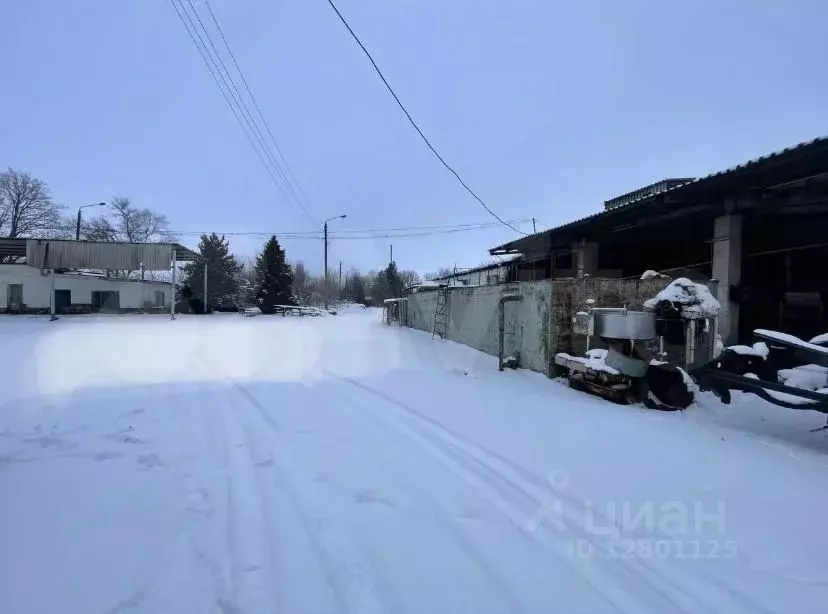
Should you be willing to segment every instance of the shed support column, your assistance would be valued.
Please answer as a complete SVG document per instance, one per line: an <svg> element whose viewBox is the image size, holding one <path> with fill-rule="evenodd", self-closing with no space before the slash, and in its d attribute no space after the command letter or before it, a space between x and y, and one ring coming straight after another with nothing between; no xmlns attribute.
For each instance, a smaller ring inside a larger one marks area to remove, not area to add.
<svg viewBox="0 0 828 614"><path fill-rule="evenodd" d="M57 319L56 316L55 284L55 269L51 267L50 272L50 319L53 320Z"/></svg>
<svg viewBox="0 0 828 614"><path fill-rule="evenodd" d="M731 299L731 289L739 285L741 281L742 265L742 216L734 214L729 214L715 219L714 226L712 265L712 272L714 279L718 280L718 299L721 305L718 328L725 345L733 344L738 342L739 323L739 305Z"/></svg>
<svg viewBox="0 0 828 614"><path fill-rule="evenodd" d="M174 247L172 251L171 284L171 294L170 317L171 321L175 319L176 288L176 251Z"/></svg>
<svg viewBox="0 0 828 614"><path fill-rule="evenodd" d="M572 245L573 256L575 261L576 277L581 278L587 275L591 276L596 274L598 270L598 251L599 247L597 243L589 242L583 239Z"/></svg>

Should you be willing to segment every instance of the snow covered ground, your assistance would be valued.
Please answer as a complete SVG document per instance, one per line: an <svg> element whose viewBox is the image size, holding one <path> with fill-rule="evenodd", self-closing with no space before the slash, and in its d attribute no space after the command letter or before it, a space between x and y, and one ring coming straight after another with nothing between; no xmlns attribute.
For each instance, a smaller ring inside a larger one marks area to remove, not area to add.
<svg viewBox="0 0 828 614"><path fill-rule="evenodd" d="M686 412L664 413L609 404L527 371L497 373L495 359L417 331L383 326L376 311L355 309L340 316L312 319L226 316L181 318L173 322L160 317L0 318L0 612L19 614L307 613L624 612L822 613L828 600L828 489L828 437L806 431L824 423L822 415L777 408L743 396L727 408L708 396Z"/></svg>

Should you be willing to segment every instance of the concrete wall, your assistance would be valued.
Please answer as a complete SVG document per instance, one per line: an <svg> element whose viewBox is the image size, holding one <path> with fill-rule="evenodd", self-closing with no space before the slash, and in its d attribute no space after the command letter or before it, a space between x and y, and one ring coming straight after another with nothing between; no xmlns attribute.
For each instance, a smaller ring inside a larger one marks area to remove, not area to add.
<svg viewBox="0 0 828 614"><path fill-rule="evenodd" d="M147 303L155 304L155 291L163 291L165 305L169 307L172 293L169 284L123 280L90 276L81 276L73 274L56 274L55 279L55 290L71 290L71 304L92 304L92 291L117 291L119 295L120 307L124 309L140 309ZM23 284L23 301L27 309L48 309L50 305L51 284L50 275L41 275L41 270L24 265L10 264L0 264L0 310L7 309L8 285L13 284Z"/></svg>
<svg viewBox="0 0 828 614"><path fill-rule="evenodd" d="M408 319L407 325L411 327L430 332L432 329L433 320L436 306L437 290L424 290L412 294L408 297L407 314Z"/></svg>
<svg viewBox="0 0 828 614"><path fill-rule="evenodd" d="M551 281L513 283L467 288L460 287L448 289L448 309L449 317L447 338L477 349L492 355L498 355L498 306L500 298L506 295L519 295L523 300L505 303L504 334L504 355L518 355L521 367L547 373L549 369ZM409 326L431 332L437 297L437 291L426 291L409 295Z"/></svg>

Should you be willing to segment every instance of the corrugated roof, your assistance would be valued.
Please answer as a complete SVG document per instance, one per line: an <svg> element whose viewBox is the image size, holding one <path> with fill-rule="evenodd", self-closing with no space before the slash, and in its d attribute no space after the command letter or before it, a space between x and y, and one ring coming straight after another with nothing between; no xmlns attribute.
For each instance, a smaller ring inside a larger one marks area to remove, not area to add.
<svg viewBox="0 0 828 614"><path fill-rule="evenodd" d="M494 261L472 268L459 269L455 272L442 276L432 278L435 280L443 280L450 279L464 275L489 270L502 268L521 259L521 255L517 254L513 254L513 255L501 256L499 260Z"/></svg>
<svg viewBox="0 0 828 614"><path fill-rule="evenodd" d="M828 144L828 136L825 136L806 141L763 156L758 157L732 167L674 186L655 195L648 195L631 201L621 206L608 210L599 211L556 227L503 244L488 250L492 253L498 250L507 249L514 244L532 237L549 234L562 231L600 217L614 215L622 211L626 211L644 202L650 201L656 197L661 197L672 192L686 189L690 186L702 184L769 161L804 149L823 144Z"/></svg>
<svg viewBox="0 0 828 614"><path fill-rule="evenodd" d="M177 243L138 243L81 241L58 239L0 238L0 256L26 257L27 264L39 268L47 267L85 269L139 269L142 263L145 270L168 270L173 251L177 262L192 262L198 255L191 250Z"/></svg>

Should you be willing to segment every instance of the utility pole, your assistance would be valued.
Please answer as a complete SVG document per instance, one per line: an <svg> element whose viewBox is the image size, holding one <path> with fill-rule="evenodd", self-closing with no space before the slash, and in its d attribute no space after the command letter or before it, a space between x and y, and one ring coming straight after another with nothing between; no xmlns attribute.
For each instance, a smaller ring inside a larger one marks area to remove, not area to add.
<svg viewBox="0 0 828 614"><path fill-rule="evenodd" d="M536 218L532 217L533 230L533 234L536 233L536 226L535 219Z"/></svg>
<svg viewBox="0 0 828 614"><path fill-rule="evenodd" d="M327 311L329 299L329 288L328 283L329 279L328 270L328 222L334 220L347 218L346 213L341 215L326 219L324 222L324 239L323 237L324 247L324 300L325 308Z"/></svg>
<svg viewBox="0 0 828 614"><path fill-rule="evenodd" d="M207 277L208 271L208 266L205 260L203 273L204 277L203 281L204 303L204 314L206 315L208 312L208 306L207 308L208 302L208 281Z"/></svg>
<svg viewBox="0 0 828 614"><path fill-rule="evenodd" d="M390 247L390 254L389 265L392 261L393 263L393 244L391 244Z"/></svg>
<svg viewBox="0 0 828 614"><path fill-rule="evenodd" d="M176 291L176 249L173 247L171 255L171 290L170 313L170 319L174 321L175 317Z"/></svg>

